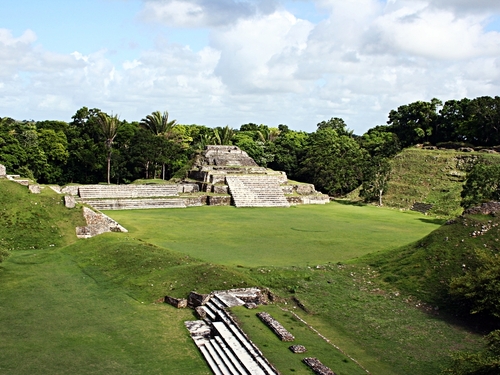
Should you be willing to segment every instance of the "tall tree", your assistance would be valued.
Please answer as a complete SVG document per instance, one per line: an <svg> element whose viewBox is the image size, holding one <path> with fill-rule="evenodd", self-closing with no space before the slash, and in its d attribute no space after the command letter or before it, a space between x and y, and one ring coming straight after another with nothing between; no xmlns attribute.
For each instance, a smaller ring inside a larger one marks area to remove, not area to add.
<svg viewBox="0 0 500 375"><path fill-rule="evenodd" d="M101 128L102 133L105 139L105 144L107 151L107 183L110 184L111 161L112 151L112 146L118 130L121 124L118 115L114 115L110 116L103 112L100 112L97 117L97 120Z"/></svg>
<svg viewBox="0 0 500 375"><path fill-rule="evenodd" d="M141 120L140 124L144 129L148 130L153 134L160 137L170 138L172 134L172 130L176 123L176 119L169 121L169 115L167 111L165 111L162 113L159 111L155 111ZM162 179L165 179L165 161L162 164Z"/></svg>
<svg viewBox="0 0 500 375"><path fill-rule="evenodd" d="M345 194L351 191L360 185L363 178L363 172L368 154L364 149L360 148L359 144L349 135L349 131L340 131L345 134L338 135L338 130L333 126L319 126L323 123L319 123L317 131L309 136L309 142L305 149L305 153L304 158L301 163L302 176L308 181L313 183L321 190L331 195L340 196Z"/></svg>
<svg viewBox="0 0 500 375"><path fill-rule="evenodd" d="M436 134L439 116L438 109L443 103L434 97L430 102L419 101L400 106L397 110L391 110L389 114L389 120L386 122L390 125L389 130L395 133L399 138L403 147L407 147L422 142L434 141L433 135Z"/></svg>

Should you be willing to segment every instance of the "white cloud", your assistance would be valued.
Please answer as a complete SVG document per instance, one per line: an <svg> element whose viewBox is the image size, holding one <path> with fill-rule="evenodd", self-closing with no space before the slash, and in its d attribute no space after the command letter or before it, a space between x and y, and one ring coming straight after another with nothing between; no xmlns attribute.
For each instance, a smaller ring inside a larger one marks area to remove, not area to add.
<svg viewBox="0 0 500 375"><path fill-rule="evenodd" d="M249 0L245 1L231 0L145 0L145 5L140 17L145 20L159 22L163 23L171 27L180 27L191 28L225 26L234 23L241 19L247 19L259 14L268 14L273 12L276 6L275 1L271 0L255 1Z"/></svg>
<svg viewBox="0 0 500 375"><path fill-rule="evenodd" d="M0 28L0 117L47 119L56 118L68 121L80 106L96 107L130 121L139 120L154 110L166 110L181 123L194 123L238 127L245 122L264 123L273 126L284 123L295 129L313 131L317 123L334 116L343 117L349 126L359 133L386 121L388 112L401 104L438 97L443 100L498 94L500 87L500 38L499 32L485 31L485 26L498 8L491 4L482 11L470 1L392 0L386 3L376 0L316 0L316 6L328 16L315 24L289 12L272 1L202 0L145 0L140 17L144 22L153 22L155 27L147 30L156 42L150 49L136 52L122 61L111 60L109 50L104 48L86 54L76 45L72 54L55 53L42 47L33 31L27 30L16 36L10 31ZM209 29L209 44L195 52L186 45L168 43L171 27Z"/></svg>

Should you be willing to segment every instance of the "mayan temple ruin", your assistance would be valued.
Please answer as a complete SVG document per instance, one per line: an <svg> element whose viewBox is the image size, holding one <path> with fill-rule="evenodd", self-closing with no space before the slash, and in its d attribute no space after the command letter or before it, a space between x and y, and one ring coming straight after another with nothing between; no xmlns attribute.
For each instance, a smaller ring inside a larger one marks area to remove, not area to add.
<svg viewBox="0 0 500 375"><path fill-rule="evenodd" d="M69 186L64 188L52 187L57 192L75 197L77 202L84 203L98 210L135 209L164 208L181 208L206 205L218 206L223 205L233 205L237 207L286 207L299 204L323 204L329 201L329 196L317 192L312 184L305 184L289 181L285 173L258 166L252 158L244 151L235 146L218 146L212 145L207 147L195 159L192 167L185 179L177 183L166 184L92 185Z"/></svg>

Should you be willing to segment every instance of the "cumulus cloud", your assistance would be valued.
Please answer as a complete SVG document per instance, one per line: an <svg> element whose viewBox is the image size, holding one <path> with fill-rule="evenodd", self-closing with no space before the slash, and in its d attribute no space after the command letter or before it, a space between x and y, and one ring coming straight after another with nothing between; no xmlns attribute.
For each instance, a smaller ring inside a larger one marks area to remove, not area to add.
<svg viewBox="0 0 500 375"><path fill-rule="evenodd" d="M229 0L145 0L145 6L140 16L143 20L160 22L172 27L178 27L193 28L225 26L236 22L241 19L247 19L259 14L268 14L273 12L276 6L276 2L272 0L267 0L255 1L249 0L245 1Z"/></svg>
<svg viewBox="0 0 500 375"><path fill-rule="evenodd" d="M273 126L283 123L297 129L313 131L317 123L334 116L343 117L349 126L359 133L386 121L388 112L402 104L437 97L444 100L498 94L500 86L500 33L484 28L499 8L491 3L481 11L472 1L422 0L315 0L315 6L323 15L320 21L311 22L287 10L286 4L273 1L203 0L144 0L140 21L158 25L150 32L155 44L122 61L113 61L107 48L84 53L76 47L72 54L55 53L38 45L37 35L31 29L14 36L9 30L0 29L0 117L6 115L17 118L56 118L68 120L80 106L96 107L131 121L138 120L155 110L166 110L181 123L194 123L238 127L245 122L264 123ZM174 27L208 29L208 44L195 52L186 45L169 43L168 32Z"/></svg>

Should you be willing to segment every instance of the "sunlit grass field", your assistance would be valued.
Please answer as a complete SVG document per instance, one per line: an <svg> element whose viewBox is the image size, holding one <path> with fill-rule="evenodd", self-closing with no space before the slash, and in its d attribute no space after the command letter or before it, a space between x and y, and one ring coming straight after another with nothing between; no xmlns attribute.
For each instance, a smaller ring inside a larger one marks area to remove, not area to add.
<svg viewBox="0 0 500 375"><path fill-rule="evenodd" d="M429 219L419 213L367 206L360 206L337 203L332 203L325 205L310 205L285 208L194 207L185 209L173 209L108 211L105 213L115 219L129 230L129 235L159 246L184 253L202 260L219 264L246 267L273 266L310 265L343 262L354 259L369 253L395 248L418 240L438 227L443 221Z"/></svg>
<svg viewBox="0 0 500 375"><path fill-rule="evenodd" d="M179 310L159 302L165 294L184 298L192 289L201 292L244 286L266 287L287 300L260 309L270 309L309 349L308 355L317 356L341 375L358 375L364 371L343 354L325 343L279 307L284 307L296 312L375 375L438 374L449 359L447 351L478 347L478 336L453 323L415 308L402 293L397 299L389 286L367 268L361 256L378 251L384 257L387 250L416 241L437 228L441 222L417 213L381 208L334 203L323 206L302 206L286 209L239 209L232 207L204 207L183 209L106 212L129 229L130 233L108 233L88 240L76 240L74 226L82 225L81 208L70 210L62 206L62 197L46 188L40 195L29 195L25 187L0 180L0 245L12 254L0 265L0 374L209 374L210 370L191 340L182 322L196 318L191 309ZM234 310L250 335L282 373L310 373L297 355L293 355L255 317L253 310ZM308 311L294 307L291 297L299 298Z"/></svg>

